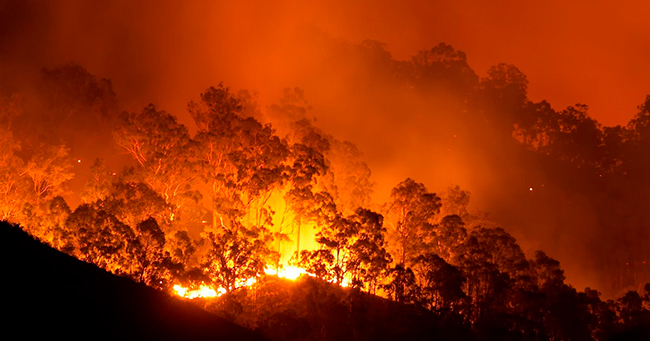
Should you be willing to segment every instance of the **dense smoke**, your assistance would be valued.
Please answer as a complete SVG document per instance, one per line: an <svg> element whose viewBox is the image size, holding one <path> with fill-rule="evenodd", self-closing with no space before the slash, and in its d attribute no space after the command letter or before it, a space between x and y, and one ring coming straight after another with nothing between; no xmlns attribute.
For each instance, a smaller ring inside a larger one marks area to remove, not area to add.
<svg viewBox="0 0 650 341"><path fill-rule="evenodd" d="M553 23L542 23L543 13L537 14L535 29L514 33L481 17L483 10L496 15L499 9L484 5L474 9L441 5L426 9L422 3L396 8L384 3L368 3L347 8L340 3L308 7L289 1L278 4L235 4L189 5L123 1L107 2L66 1L46 4L28 1L0 3L0 88L4 95L19 92L25 94L27 111L21 126L45 129L40 138L47 138L47 129L60 129L51 135L63 136L73 158L82 160L71 183L76 194L89 177L92 158L103 157L113 172L121 169L127 159L112 156L114 151L96 149L102 137L110 137L110 131L97 131L103 124L61 117L55 110L49 112L55 123L45 125L40 115L58 95L50 93L43 79L56 81L56 74L44 72L75 61L97 77L98 89L91 95L115 106L95 110L140 112L149 102L177 116L180 122L195 130L187 105L208 87L222 82L233 89L249 89L264 114L270 105L278 103L285 87L299 87L305 95L306 118L315 118L317 127L338 139L352 141L364 155L376 186L372 199L379 204L388 200L390 189L409 176L443 196L448 187L457 185L472 193L470 211L489 212L489 219L515 236L528 256L539 248L561 261L569 283L579 288L591 286L613 296L618 267L644 260L648 234L641 234L640 242L624 229L641 230L647 218L621 224L620 239L612 230L618 226L594 204L594 193L606 193L614 203L617 195L628 196L624 187L601 191L589 190L590 183L574 183L582 175L572 167L536 156L513 139L511 120L497 101L483 100L475 92L489 67L503 61L512 62L528 76L528 98L535 101L548 98L556 111L584 100L596 108L601 122L626 125L649 92L647 80L649 53L647 34L637 36L642 43L610 45L584 35L562 15L555 16L563 22L553 35L558 41L532 39ZM587 97L581 85L596 82L585 74L599 70L604 83L621 84ZM576 61L560 69L552 55L573 53L576 48L591 62ZM636 65L644 69L601 69L592 55L606 55L599 61L611 65ZM508 10L516 23L533 14L524 8ZM635 19L621 29L621 35L647 25ZM440 22L430 26L414 12L420 9ZM546 75L557 72L581 81L565 82ZM613 260L606 259L617 247L627 249ZM488 26L496 37L477 35ZM539 54L537 58L525 59L521 54ZM73 204L81 202L74 194L68 200ZM570 28L567 39L557 33ZM627 201L644 200L631 194ZM442 68L426 68L440 61ZM620 106L611 99L625 98ZM508 47L524 40L524 46ZM385 20L363 18L377 15ZM61 114L72 109L59 107ZM468 10L465 14L443 15ZM283 122L270 121L281 128ZM394 31L392 25L404 25ZM622 10L610 15L624 15ZM531 38L519 36L530 32Z"/></svg>

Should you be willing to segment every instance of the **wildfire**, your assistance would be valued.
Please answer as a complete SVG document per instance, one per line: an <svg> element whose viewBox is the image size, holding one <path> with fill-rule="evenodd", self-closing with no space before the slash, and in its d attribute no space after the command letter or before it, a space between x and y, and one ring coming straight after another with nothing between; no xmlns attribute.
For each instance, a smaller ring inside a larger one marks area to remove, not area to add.
<svg viewBox="0 0 650 341"><path fill-rule="evenodd" d="M271 268L267 268L264 272L268 275L274 275L280 278L283 278L291 280L296 280L301 276L306 274L311 276L302 268L297 267L293 266L288 266L280 269L279 271L275 269Z"/></svg>
<svg viewBox="0 0 650 341"><path fill-rule="evenodd" d="M227 292L225 288L221 287L215 289L202 283L198 289L190 289L179 284L173 286L174 293L179 296L190 299L201 298L210 298L219 297ZM280 271L269 267L265 269L265 274L287 279L292 280L297 280L300 276L305 275L313 276L303 269L295 266L288 266L280 269ZM237 287L251 286L257 282L257 278L252 277L244 281L237 283Z"/></svg>
<svg viewBox="0 0 650 341"><path fill-rule="evenodd" d="M190 299L199 298L204 298L219 297L227 291L223 288L219 288L216 290L206 285L202 285L197 289L189 289L178 284L172 286L176 295Z"/></svg>
<svg viewBox="0 0 650 341"><path fill-rule="evenodd" d="M257 280L255 277L251 277L244 281L239 282L235 282L237 283L237 287L250 286L251 286L257 282Z"/></svg>

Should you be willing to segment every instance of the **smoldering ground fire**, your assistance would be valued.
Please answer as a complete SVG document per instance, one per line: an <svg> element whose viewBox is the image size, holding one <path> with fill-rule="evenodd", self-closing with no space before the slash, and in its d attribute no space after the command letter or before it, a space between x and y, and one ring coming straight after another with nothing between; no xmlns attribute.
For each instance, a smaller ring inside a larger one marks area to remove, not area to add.
<svg viewBox="0 0 650 341"><path fill-rule="evenodd" d="M28 2L0 7L18 18L2 34L2 118L1 218L15 223L56 248L112 272L184 297L236 296L263 286L269 277L318 279L435 311L448 310L475 326L493 310L515 315L515 291L546 294L573 291L574 297L593 299L595 287L607 298L619 297L630 289L642 293L649 276L650 177L647 84L630 75L625 105L615 106L604 96L580 96L590 82L549 81L550 65L516 55L497 39L495 48L486 48L488 39L466 38L465 29L430 43L420 29L424 19L417 17L405 32L417 32L402 42L372 19L359 19L359 25L375 28L355 30L346 17L369 10L363 5L301 5L291 9L230 4L173 6L148 3L93 5L73 1L39 10ZM411 10L397 6L399 14L386 14L391 6L380 1L377 8L389 22L404 22ZM548 42L547 54L584 33L572 32ZM621 311L595 298L590 309L610 309L622 321ZM579 80L585 71L573 64L561 72ZM329 14L344 9L330 21L313 17L323 7ZM499 62L504 55L521 62L522 68ZM592 108L566 100L568 92L575 95L570 101L594 101ZM515 7L507 10L525 17L538 18ZM623 119L606 114L614 108L626 113ZM513 48L529 51L533 38ZM619 29L636 32L637 20ZM604 332L601 322L584 328ZM630 48L647 57L648 47ZM465 24L471 23L466 12L457 18ZM364 38L386 37L388 44ZM510 40L500 27L492 31ZM473 21L485 24L494 19L477 18ZM621 54L612 59L633 62ZM447 11L451 5L430 5Z"/></svg>

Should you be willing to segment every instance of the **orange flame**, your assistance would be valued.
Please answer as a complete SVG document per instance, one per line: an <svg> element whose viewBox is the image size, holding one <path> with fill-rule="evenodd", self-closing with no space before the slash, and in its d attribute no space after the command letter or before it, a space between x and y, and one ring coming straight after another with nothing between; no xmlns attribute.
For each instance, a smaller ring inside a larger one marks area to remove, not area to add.
<svg viewBox="0 0 650 341"><path fill-rule="evenodd" d="M218 297L226 292L224 288L219 288L216 290L206 285L202 285L197 289L189 289L178 284L177 284L173 286L173 288L176 295L190 299L201 298L207 298Z"/></svg>

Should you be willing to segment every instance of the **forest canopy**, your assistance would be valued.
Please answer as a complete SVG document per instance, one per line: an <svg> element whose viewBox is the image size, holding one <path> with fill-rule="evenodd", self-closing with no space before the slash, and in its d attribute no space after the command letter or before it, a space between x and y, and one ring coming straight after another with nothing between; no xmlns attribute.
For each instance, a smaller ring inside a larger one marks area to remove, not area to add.
<svg viewBox="0 0 650 341"><path fill-rule="evenodd" d="M430 130L437 135L448 129L470 137L462 149L491 161L467 166L502 162L509 168L543 175L542 187L570 192L596 213L582 240L576 240L598 266L602 289L621 298L603 301L595 289L578 290L568 283L558 261L541 250L527 255L511 233L517 226L503 226L483 211L470 209L471 193L455 185L437 192L412 176L395 183L386 202L373 201L377 185L362 152L355 143L338 138L319 127L305 91L289 87L276 103L263 107L255 93L216 83L188 103L187 112L194 124L186 127L175 114L151 104L135 112L123 110L109 80L98 78L76 63L43 70L39 80L31 90L6 92L0 99L0 219L19 224L32 235L62 251L114 273L165 291L210 289L227 303L226 298L246 302L250 288L263 287L270 276L292 269L323 282L371 294L450 318L456 317L475 329L498 319L507 332L563 339L599 337L648 322L650 297L650 152L650 95L627 126L606 127L590 117L587 106L580 104L556 111L546 101L534 102L527 99L527 77L514 65L498 64L481 78L468 66L466 54L442 43L407 60L394 60L382 43L367 41L357 45L340 45L335 51L360 66L356 85L362 97L389 90L399 92L398 99L412 99L420 105L413 115L440 110L454 115ZM436 144L421 158L435 160L444 147ZM395 128L405 137L410 136L403 125ZM538 186L525 188L523 192L542 191ZM483 172L472 166L463 173ZM409 104L405 101L402 109L408 114ZM252 328L260 321L247 320Z"/></svg>

